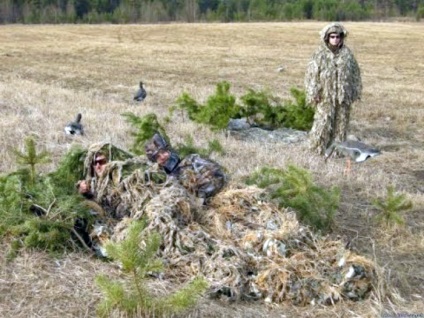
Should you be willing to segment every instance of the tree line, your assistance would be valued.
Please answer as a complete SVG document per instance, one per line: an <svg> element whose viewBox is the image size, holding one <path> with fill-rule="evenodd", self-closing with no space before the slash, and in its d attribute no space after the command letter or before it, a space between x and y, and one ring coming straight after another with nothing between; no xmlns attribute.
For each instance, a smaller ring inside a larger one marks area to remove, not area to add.
<svg viewBox="0 0 424 318"><path fill-rule="evenodd" d="M216 22L283 21L305 20L348 21L380 20L395 17L411 17L419 20L424 17L424 0L0 0L0 23L106 23L151 23L176 21L183 22Z"/></svg>

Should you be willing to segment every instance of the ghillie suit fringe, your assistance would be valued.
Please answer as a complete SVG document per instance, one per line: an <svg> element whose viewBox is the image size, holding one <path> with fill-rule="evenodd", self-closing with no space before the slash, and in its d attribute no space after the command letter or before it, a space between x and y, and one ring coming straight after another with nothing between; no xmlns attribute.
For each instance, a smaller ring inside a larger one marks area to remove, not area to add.
<svg viewBox="0 0 424 318"><path fill-rule="evenodd" d="M149 225L142 231L146 233L157 232L162 236L162 246L158 254L166 266L164 277L182 283L198 275L204 276L210 283L210 296L234 300L264 299L268 302L291 302L296 305L317 304L333 304L342 299L355 300L365 299L377 284L376 266L370 261L347 250L341 241L334 241L314 235L309 229L299 224L294 213L287 210L278 209L275 205L265 200L264 191L256 187L225 189L212 198L208 206L198 205L190 194L179 183L164 187L160 185L155 194L148 202L144 201L138 205L139 209L131 218L125 218L115 226L108 226L109 232L105 231L101 244L111 241L119 241L125 238L128 225L135 219L146 217Z"/></svg>

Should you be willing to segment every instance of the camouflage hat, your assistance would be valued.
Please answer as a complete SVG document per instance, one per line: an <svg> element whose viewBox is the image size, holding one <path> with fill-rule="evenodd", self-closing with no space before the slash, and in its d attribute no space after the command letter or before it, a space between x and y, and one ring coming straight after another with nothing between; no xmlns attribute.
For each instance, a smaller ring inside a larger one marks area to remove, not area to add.
<svg viewBox="0 0 424 318"><path fill-rule="evenodd" d="M168 150L168 145L165 139L158 133L156 133L145 145L145 150L147 158L151 161L155 162L158 154L160 150Z"/></svg>

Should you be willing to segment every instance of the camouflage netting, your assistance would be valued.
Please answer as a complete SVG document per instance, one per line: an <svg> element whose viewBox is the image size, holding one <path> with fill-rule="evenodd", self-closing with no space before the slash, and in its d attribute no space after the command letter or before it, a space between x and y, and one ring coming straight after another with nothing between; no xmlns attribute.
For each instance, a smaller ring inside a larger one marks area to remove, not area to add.
<svg viewBox="0 0 424 318"><path fill-rule="evenodd" d="M377 282L374 263L345 249L344 243L317 236L299 224L293 212L279 209L273 204L264 200L264 191L255 187L228 188L216 195L207 206L200 206L181 185L169 183L156 185L147 183L126 182L126 188L132 194L125 197L127 201L132 201L133 206L131 218L125 218L115 225L105 224L96 227L92 234L104 254L103 246L108 240L119 241L125 238L128 225L132 220L147 217L149 223L144 231L157 231L162 237L162 247L158 255L165 262L165 277L183 282L197 275L203 275L210 283L210 296L225 297L234 300L263 299L267 302L281 302L288 301L298 305L315 304L332 304L342 299L359 300L368 296ZM157 195L146 196L142 194L147 187ZM133 177L139 181L144 178Z"/></svg>

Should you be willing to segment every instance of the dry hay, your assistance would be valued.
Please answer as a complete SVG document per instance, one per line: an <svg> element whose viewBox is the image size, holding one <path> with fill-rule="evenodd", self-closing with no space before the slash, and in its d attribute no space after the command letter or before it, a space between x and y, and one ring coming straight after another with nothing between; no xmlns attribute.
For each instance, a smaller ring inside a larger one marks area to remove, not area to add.
<svg viewBox="0 0 424 318"><path fill-rule="evenodd" d="M162 247L158 254L166 265L164 277L176 281L183 282L197 275L204 276L210 283L209 296L234 300L264 299L269 303L291 303L297 305L318 304L333 305L341 300L349 300L356 301L366 299L377 286L383 286L378 282L377 267L373 262L346 249L343 242L316 235L307 228L299 224L293 212L279 209L273 204L264 200L264 191L256 187L230 187L217 194L207 206L199 206L182 186L174 184L167 187L161 187L159 194L155 196L140 210L134 216L134 220L146 216L149 222L145 230L148 234L153 231L158 232L162 238ZM114 229L111 241L120 241L126 237L126 230L133 219L125 218Z"/></svg>

